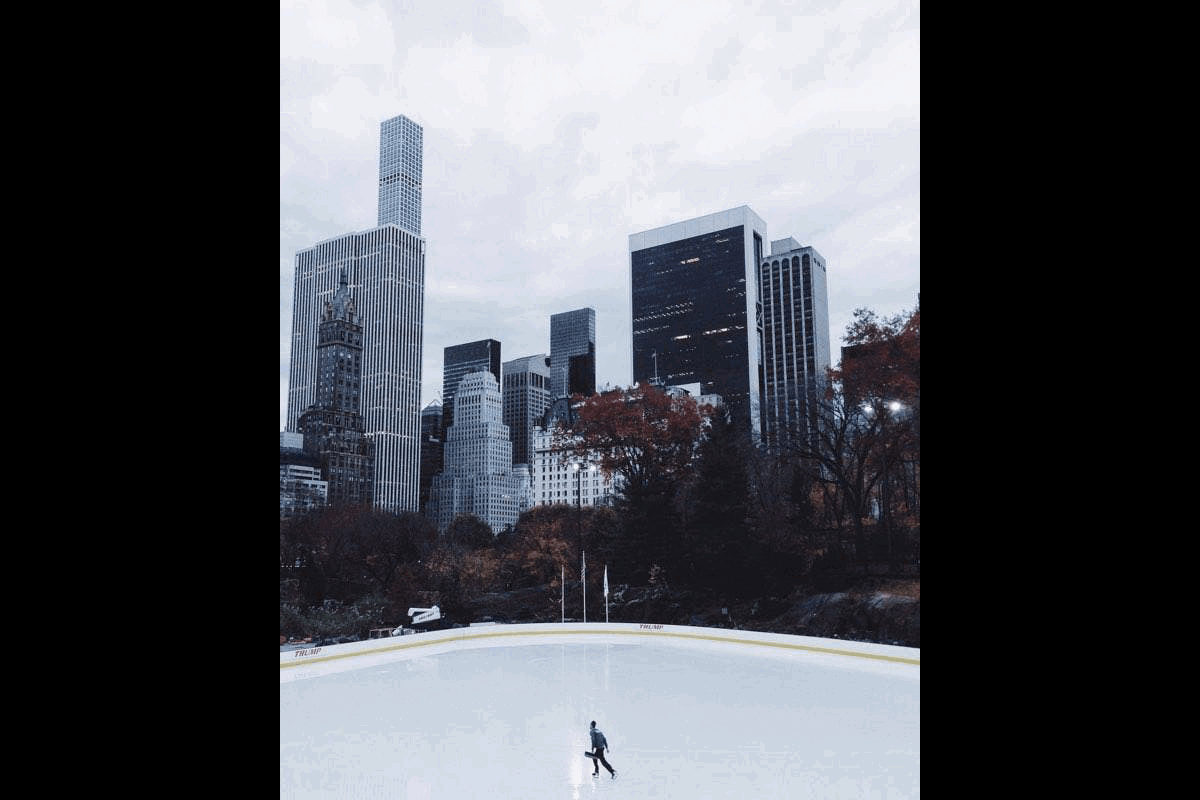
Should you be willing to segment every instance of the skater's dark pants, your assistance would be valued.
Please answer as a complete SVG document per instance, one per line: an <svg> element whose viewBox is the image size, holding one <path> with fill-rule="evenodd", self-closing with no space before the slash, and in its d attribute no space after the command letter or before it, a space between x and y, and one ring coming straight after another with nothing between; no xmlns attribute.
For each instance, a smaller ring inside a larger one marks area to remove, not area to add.
<svg viewBox="0 0 1200 800"><path fill-rule="evenodd" d="M593 775L598 774L601 763L610 773L613 773L613 769L604 757L604 747L598 747L594 750L596 758L593 763L595 768Z"/></svg>

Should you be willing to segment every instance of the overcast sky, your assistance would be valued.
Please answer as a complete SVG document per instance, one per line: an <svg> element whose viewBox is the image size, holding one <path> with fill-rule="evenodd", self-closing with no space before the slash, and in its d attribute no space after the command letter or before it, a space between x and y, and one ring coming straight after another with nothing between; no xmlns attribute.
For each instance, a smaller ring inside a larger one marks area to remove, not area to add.
<svg viewBox="0 0 1200 800"><path fill-rule="evenodd" d="M589 305L596 310L597 385L628 386L632 378L628 234L747 204L766 222L771 240L791 237L823 254L828 268L830 334L835 366L852 310L865 306L884 316L915 308L920 284L920 0L640 0L609 2L602 0L280 0L280 430L285 425L295 252L334 236L376 226L380 121L402 113L424 127L423 235L427 241L422 406L441 396L443 348L488 337L501 341L503 361L549 351L549 317Z"/></svg>

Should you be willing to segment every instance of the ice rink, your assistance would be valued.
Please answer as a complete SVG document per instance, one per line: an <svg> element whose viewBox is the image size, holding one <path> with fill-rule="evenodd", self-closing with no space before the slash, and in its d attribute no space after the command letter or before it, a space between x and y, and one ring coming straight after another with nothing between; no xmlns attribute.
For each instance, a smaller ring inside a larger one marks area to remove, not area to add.
<svg viewBox="0 0 1200 800"><path fill-rule="evenodd" d="M920 797L920 649L704 628L600 623L587 625L519 625L458 629L280 654L280 798L571 798L876 798L883 800ZM606 756L619 775L593 777L588 726L594 719L611 746Z"/></svg>

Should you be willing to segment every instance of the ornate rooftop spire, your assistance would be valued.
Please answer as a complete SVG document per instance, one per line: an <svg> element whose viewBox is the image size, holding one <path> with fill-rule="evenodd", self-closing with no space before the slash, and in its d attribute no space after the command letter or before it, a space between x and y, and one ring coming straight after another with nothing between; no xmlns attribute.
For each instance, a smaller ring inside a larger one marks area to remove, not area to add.
<svg viewBox="0 0 1200 800"><path fill-rule="evenodd" d="M343 266L340 275L339 286L334 295L333 302L326 305L326 320L334 319L343 320L353 323L355 314L355 303L353 298L349 296L348 281L348 269Z"/></svg>

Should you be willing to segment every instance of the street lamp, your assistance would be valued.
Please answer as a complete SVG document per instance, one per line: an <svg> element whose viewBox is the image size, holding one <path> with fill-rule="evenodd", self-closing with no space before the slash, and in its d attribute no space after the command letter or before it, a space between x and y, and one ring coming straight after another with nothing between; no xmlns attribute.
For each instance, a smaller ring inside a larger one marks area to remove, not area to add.
<svg viewBox="0 0 1200 800"><path fill-rule="evenodd" d="M581 507L581 483L584 472L588 472L589 478L596 468L593 464L589 463L584 467L578 462L573 462L571 466L572 470L576 473L577 479L577 507Z"/></svg>
<svg viewBox="0 0 1200 800"><path fill-rule="evenodd" d="M571 465L571 469L575 472L577 480L577 534L581 547L581 558L585 560L585 553L583 549L583 544L581 520L581 500L582 478L586 469L576 460ZM586 578L585 567L581 567L581 580L583 584L583 620L586 624ZM588 462L586 472L590 475L596 467Z"/></svg>

